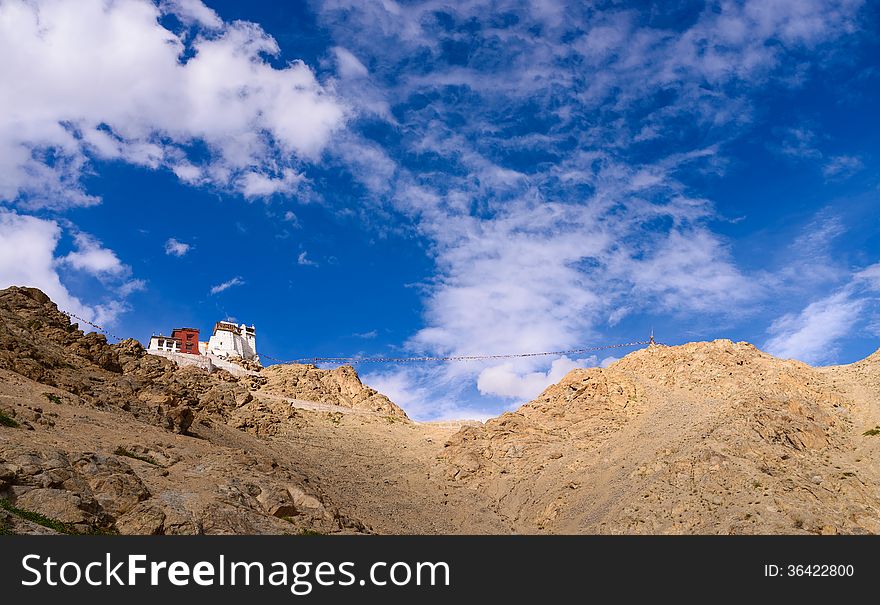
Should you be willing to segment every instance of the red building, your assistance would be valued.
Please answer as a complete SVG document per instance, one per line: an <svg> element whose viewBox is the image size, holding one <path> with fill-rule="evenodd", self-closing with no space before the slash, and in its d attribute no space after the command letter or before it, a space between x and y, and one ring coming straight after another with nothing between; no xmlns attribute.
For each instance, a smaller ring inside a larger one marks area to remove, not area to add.
<svg viewBox="0 0 880 605"><path fill-rule="evenodd" d="M199 355L199 330L195 328L177 328L172 331L171 337L180 340L180 352L185 353Z"/></svg>

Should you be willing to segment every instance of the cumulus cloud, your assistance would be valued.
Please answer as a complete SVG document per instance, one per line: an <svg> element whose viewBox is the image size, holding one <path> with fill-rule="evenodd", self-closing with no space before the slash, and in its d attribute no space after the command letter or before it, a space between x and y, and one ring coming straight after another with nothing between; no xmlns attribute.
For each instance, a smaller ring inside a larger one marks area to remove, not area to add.
<svg viewBox="0 0 880 605"><path fill-rule="evenodd" d="M224 22L199 0L164 1L158 5L147 0L82 0L74 3L61 0L10 0L0 4L0 81L16 84L0 88L0 197L30 207L58 207L91 205L100 201L83 189L80 180L92 158L116 160L153 168L169 168L185 183L211 185L240 192L249 197L293 190L299 182L297 162L314 161L346 118L346 106L323 88L310 68L298 60L276 69L265 57L279 54L277 42L257 25L244 21ZM168 29L159 21L164 13L174 13L184 24L210 29L210 35L190 35Z"/></svg>
<svg viewBox="0 0 880 605"><path fill-rule="evenodd" d="M62 307L77 313L88 311L81 301L72 295L62 283L56 269L56 262L53 254L61 235L61 229L56 222L0 210L0 271L0 287L7 287L13 285L37 287L41 289Z"/></svg>
<svg viewBox="0 0 880 605"><path fill-rule="evenodd" d="M619 360L619 358L613 356L609 356L601 360L599 365L600 367L605 368L609 366L615 362Z"/></svg>
<svg viewBox="0 0 880 605"><path fill-rule="evenodd" d="M64 263L75 269L88 273L97 277L109 276L117 276L130 270L122 264L115 252L103 247L100 242L90 235L82 233L75 233L74 240L76 250L61 258L60 262Z"/></svg>
<svg viewBox="0 0 880 605"><path fill-rule="evenodd" d="M160 5L164 12L174 14L186 24L197 24L212 29L217 29L222 27L223 23L217 13L208 7L200 0L161 0Z"/></svg>
<svg viewBox="0 0 880 605"><path fill-rule="evenodd" d="M126 275L127 271L113 252L102 247L91 237L81 233L75 234L75 242L79 246L78 250L60 258L54 255L63 232L58 222L0 209L0 288L16 285L40 288L63 310L73 313L87 320L101 323L114 321L117 316L127 308L123 300L112 300L99 304L86 304L65 286L59 271L68 267L101 277ZM117 294L124 298L144 285L138 280L131 280L119 286Z"/></svg>
<svg viewBox="0 0 880 605"><path fill-rule="evenodd" d="M271 177L264 173L254 172L248 172L241 177L240 184L240 189L243 195L247 198L267 197L277 193L288 193L294 191L299 184L303 182L304 176L291 169L284 169L279 177Z"/></svg>
<svg viewBox="0 0 880 605"><path fill-rule="evenodd" d="M598 365L598 360L595 355L585 359L572 360L565 355L554 360L547 372L530 372L523 374L516 371L514 362L509 362L491 367L484 370L478 376L477 387L481 393L519 400L523 402L531 400L539 394L550 384L556 383L572 370L576 368L591 367Z"/></svg>
<svg viewBox="0 0 880 605"><path fill-rule="evenodd" d="M174 238L169 238L165 244L164 250L166 255L181 257L187 254L191 250L191 245L180 241Z"/></svg>
<svg viewBox="0 0 880 605"><path fill-rule="evenodd" d="M483 408L462 401L461 391L464 385L461 381L448 381L435 369L421 369L404 367L381 370L362 370L361 377L364 382L387 396L393 401L404 408L409 416L418 421L463 419L484 421L498 414L491 404ZM430 375L431 379L425 380L426 374Z"/></svg>
<svg viewBox="0 0 880 605"><path fill-rule="evenodd" d="M612 4L599 11L585 4L509 2L498 19L497 3L365 2L338 0L317 6L320 21L336 42L324 59L338 77L322 83L302 61L274 67L279 45L255 23L227 22L198 0L38 1L9 0L0 5L0 79L18 84L0 89L0 198L29 208L83 206L100 202L80 184L95 158L172 171L185 184L223 188L253 200L307 189L310 165L326 155L348 167L378 217L392 211L407 218L427 246L437 272L424 284L425 324L406 343L411 350L448 354L529 352L607 343L604 328L646 309L708 317L764 299L781 282L739 269L724 237L713 231L714 205L690 193L684 174L722 174L724 145L757 120L752 94L769 86L799 86L813 64L821 69L828 43L858 30L859 1L715 2L686 22L660 25L651 12ZM454 397L524 398L545 386L575 360L536 359L510 364L479 363L405 370L375 376L423 414L448 416L462 411ZM857 166L845 156L825 157L809 127L783 135L788 155L825 164L826 178L841 178ZM782 351L816 315L843 326L846 320L832 309L861 300L849 296L779 319L772 336ZM98 274L112 274L112 257L83 245L69 261ZM353 116L385 122L382 140L340 130ZM245 282L238 276L210 290L215 294ZM297 264L315 265L302 250Z"/></svg>
<svg viewBox="0 0 880 605"><path fill-rule="evenodd" d="M232 287L244 285L245 281L240 276L236 276L231 279L221 283L214 286L210 289L210 294L213 295L223 292Z"/></svg>

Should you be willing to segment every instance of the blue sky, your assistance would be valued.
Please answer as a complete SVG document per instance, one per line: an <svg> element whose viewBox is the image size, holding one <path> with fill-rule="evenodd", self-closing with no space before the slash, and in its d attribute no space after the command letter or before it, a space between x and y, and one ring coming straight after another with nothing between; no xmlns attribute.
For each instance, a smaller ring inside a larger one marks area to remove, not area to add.
<svg viewBox="0 0 880 605"><path fill-rule="evenodd" d="M820 364L856 361L880 346L880 235L877 101L880 90L878 7L858 1L642 2L345 2L265 2L3 0L0 7L0 283L40 286L62 307L139 340L184 324L208 330L217 319L232 318L257 325L259 351L277 357L505 353L571 349L643 339L653 328L664 343L723 338L749 341L775 354ZM577 355L508 361L360 366L364 380L398 401L416 418L485 417L518 406L574 367L608 363L610 355Z"/></svg>

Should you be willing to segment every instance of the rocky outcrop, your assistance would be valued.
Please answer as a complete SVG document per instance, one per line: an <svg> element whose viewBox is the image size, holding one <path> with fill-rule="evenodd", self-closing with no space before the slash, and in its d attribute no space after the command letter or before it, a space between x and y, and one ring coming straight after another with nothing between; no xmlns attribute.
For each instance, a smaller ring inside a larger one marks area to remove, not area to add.
<svg viewBox="0 0 880 605"><path fill-rule="evenodd" d="M267 367L260 374L266 378L266 384L261 388L266 392L290 398L336 405L380 414L403 420L408 420L404 411L385 396L373 389L362 384L355 370L350 366L343 366L329 370L322 369L310 364L287 364Z"/></svg>
<svg viewBox="0 0 880 605"><path fill-rule="evenodd" d="M248 394L248 388L223 370L209 374L197 368L179 368L171 361L147 354L141 344L134 340L126 340L110 346L103 335L83 332L74 324L38 289L12 287L0 292L0 368L7 369L48 386L55 387L69 394L71 401L101 409L122 409L140 419L178 432L185 431L193 417L193 412L203 409L221 415L234 408ZM177 406L186 406L174 412Z"/></svg>
<svg viewBox="0 0 880 605"><path fill-rule="evenodd" d="M465 427L447 442L445 452L450 480L494 495L500 513L517 520L521 531L624 533L824 533L880 533L880 499L875 490L877 444L861 433L870 422L856 420L878 413L878 399L862 389L879 375L870 360L839 368L813 368L802 363L777 359L748 344L722 340L672 347L654 346L632 353L605 369L576 369L532 401L479 427Z"/></svg>

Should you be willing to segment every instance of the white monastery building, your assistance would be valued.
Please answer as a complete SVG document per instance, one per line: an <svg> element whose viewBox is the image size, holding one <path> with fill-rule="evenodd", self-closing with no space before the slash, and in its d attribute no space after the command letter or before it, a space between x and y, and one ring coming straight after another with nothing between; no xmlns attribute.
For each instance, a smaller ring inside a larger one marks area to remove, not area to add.
<svg viewBox="0 0 880 605"><path fill-rule="evenodd" d="M174 338L161 335L153 335L150 340L148 348L149 351L164 351L176 353L180 353L180 343L179 339Z"/></svg>
<svg viewBox="0 0 880 605"><path fill-rule="evenodd" d="M232 357L237 357L259 361L256 351L255 332L255 326L237 325L231 322L219 321L214 326L213 333L206 346L206 353L225 359Z"/></svg>
<svg viewBox="0 0 880 605"><path fill-rule="evenodd" d="M148 352L159 354L178 354L198 356L205 356L216 359L225 360L236 358L259 361L256 349L255 327L244 324L238 324L228 321L219 321L215 324L211 338L206 342L199 340L199 330L195 328L176 328L171 332L171 336L157 335L151 336L148 348Z"/></svg>

